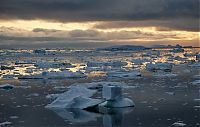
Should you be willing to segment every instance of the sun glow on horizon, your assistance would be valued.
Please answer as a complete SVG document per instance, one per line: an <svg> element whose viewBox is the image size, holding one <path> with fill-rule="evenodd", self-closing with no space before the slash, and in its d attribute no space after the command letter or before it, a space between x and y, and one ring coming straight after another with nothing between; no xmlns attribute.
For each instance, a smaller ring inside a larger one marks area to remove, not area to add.
<svg viewBox="0 0 200 127"><path fill-rule="evenodd" d="M177 41L181 41L189 43L194 44L198 43L199 38L200 36L200 32L183 31L177 30L171 30L159 31L156 26L148 27L134 27L124 28L126 27L112 28L106 29L96 28L95 26L99 24L104 23L103 21L99 22L96 21L92 22L56 22L44 20L10 20L8 21L4 20L0 20L0 33L1 35L5 35L3 30L1 30L4 27L8 28L12 28L14 31L16 28L16 32L11 30L9 32L5 31L6 35L10 36L25 37L55 37L69 39L86 39L89 42L96 41L103 42L101 41L114 42L145 42L145 43L157 41L165 42L170 41L172 42ZM56 33L52 32L53 33L48 34L44 32L34 32L33 30L38 28L43 29L51 31L52 30L56 30L61 31ZM76 35L75 37L73 36L70 38L67 34L69 31L79 30L83 33L80 33L80 37ZM96 32L101 33L97 35L93 34L90 32ZM88 30L93 30L88 32L87 34ZM87 32L84 35L83 32ZM98 37L93 37L93 36L97 36Z"/></svg>

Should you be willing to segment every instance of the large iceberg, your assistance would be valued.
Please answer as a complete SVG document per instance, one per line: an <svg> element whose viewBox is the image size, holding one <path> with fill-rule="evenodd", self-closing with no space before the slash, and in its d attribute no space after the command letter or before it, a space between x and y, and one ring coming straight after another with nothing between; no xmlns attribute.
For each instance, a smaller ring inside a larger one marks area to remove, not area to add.
<svg viewBox="0 0 200 127"><path fill-rule="evenodd" d="M82 86L71 86L69 90L63 93L59 96L50 104L49 104L45 107L50 108L77 108L82 109L99 104L100 102L101 104L101 100L97 99L91 99L90 97L94 95L97 91L95 90L87 89L86 87Z"/></svg>
<svg viewBox="0 0 200 127"><path fill-rule="evenodd" d="M116 108L129 107L134 106L134 104L132 100L128 98L124 98L122 95L122 87L120 86L116 83L108 83L103 85L103 89L99 89L102 93L102 98L104 99L100 99L92 98L93 95L97 93L97 90L92 89L90 88L86 88L89 86L85 85L73 85L69 87L69 90L59 95L58 96L52 103L47 105L46 108L53 108L58 109L62 108L73 109L85 109L97 107L107 107Z"/></svg>

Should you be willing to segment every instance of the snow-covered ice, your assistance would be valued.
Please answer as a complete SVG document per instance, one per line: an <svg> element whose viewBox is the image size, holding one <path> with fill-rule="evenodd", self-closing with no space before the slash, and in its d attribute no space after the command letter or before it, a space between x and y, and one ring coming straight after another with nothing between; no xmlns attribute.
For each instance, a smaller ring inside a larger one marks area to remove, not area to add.
<svg viewBox="0 0 200 127"><path fill-rule="evenodd" d="M92 99L89 98L94 95L97 91L95 90L91 90L83 86L71 86L69 90L59 95L52 103L47 105L46 107L48 108L78 108L83 109L90 104L92 105L100 103L100 100ZM79 103L80 107L77 106L75 107L73 105L77 104L75 103ZM84 101L79 102L81 99L81 97Z"/></svg>

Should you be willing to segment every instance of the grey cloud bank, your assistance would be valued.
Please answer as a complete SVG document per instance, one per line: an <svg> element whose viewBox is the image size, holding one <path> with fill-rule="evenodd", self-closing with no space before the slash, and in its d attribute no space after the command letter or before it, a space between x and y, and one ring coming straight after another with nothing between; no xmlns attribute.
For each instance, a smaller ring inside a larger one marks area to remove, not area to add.
<svg viewBox="0 0 200 127"><path fill-rule="evenodd" d="M170 27L167 23L160 23L161 26L180 29L194 31L198 31L199 9L199 0L122 0L62 0L4 0L0 0L0 19L27 19L25 20L33 19L45 19L54 21L69 22L99 21L142 21L155 20L155 23L160 21L167 20L171 23ZM190 28L185 28L184 25L185 23L193 26ZM178 25L178 22L182 22L183 25ZM171 22L172 19L176 21ZM152 25L152 22L148 25Z"/></svg>

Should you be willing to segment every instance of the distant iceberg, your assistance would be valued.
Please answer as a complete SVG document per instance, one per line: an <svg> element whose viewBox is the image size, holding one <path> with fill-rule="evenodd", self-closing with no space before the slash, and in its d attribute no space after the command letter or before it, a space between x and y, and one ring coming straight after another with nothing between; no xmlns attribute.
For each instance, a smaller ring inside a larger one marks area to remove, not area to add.
<svg viewBox="0 0 200 127"><path fill-rule="evenodd" d="M112 46L104 48L99 48L96 50L100 50L113 51L136 51L150 49L143 46L129 45L115 45L117 46Z"/></svg>

